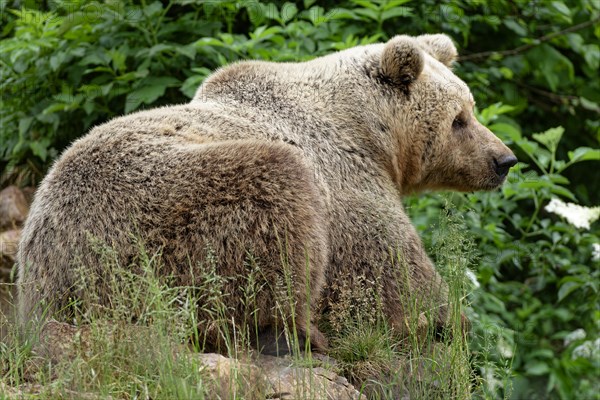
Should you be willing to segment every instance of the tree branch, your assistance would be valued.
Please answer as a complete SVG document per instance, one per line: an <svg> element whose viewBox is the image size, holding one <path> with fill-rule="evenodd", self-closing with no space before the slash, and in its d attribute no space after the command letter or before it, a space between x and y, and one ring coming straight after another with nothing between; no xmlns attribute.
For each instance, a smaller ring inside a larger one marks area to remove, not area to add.
<svg viewBox="0 0 600 400"><path fill-rule="evenodd" d="M554 93L517 81L513 81L516 85L530 91L531 92L536 93L549 99L553 103L562 105L567 104L571 101L579 99L579 96L570 95L566 94Z"/></svg>
<svg viewBox="0 0 600 400"><path fill-rule="evenodd" d="M495 55L504 56L509 56L518 54L561 35L568 33L577 31L600 22L600 17L595 17L597 18L563 29L563 30L545 35L535 40L534 43L529 43L510 50L496 51L489 51L460 56L457 60L464 61L485 58Z"/></svg>

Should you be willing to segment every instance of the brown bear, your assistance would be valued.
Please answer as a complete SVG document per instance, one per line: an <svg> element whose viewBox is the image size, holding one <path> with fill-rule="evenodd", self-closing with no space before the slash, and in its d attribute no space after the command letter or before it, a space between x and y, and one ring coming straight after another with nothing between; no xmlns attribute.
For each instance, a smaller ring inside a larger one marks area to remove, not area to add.
<svg viewBox="0 0 600 400"><path fill-rule="evenodd" d="M458 51L446 35L424 35L416 37L396 36L386 43L360 46L302 63L240 62L218 70L207 79L189 104L143 111L115 119L97 127L66 150L41 183L26 223L18 254L20 315L23 320L38 319L43 315L67 319L70 302L93 290L100 305L111 306L110 282L114 273L91 246L92 238L112 247L120 265L135 268L138 239L150 254L161 253L161 273L172 278L171 285L203 286L198 268L212 253L217 273L229 279L223 288L228 320L234 325L244 322L240 302L243 295L239 279L249 275L249 257L257 262L263 289L256 294L256 329L268 333L282 311L273 292L273 282L291 280L293 301L283 314L294 313L299 333L318 349L326 348L327 340L312 321L319 303L335 302L340 283L358 276L381 281L381 306L392 328L401 334L406 329L407 305L421 304L434 314L434 324L443 325L448 320L447 289L428 256L400 201L403 194L433 189L480 190L497 189L517 160L511 151L473 116L474 101L467 86L450 69ZM99 278L93 288L77 285L80 269Z"/></svg>

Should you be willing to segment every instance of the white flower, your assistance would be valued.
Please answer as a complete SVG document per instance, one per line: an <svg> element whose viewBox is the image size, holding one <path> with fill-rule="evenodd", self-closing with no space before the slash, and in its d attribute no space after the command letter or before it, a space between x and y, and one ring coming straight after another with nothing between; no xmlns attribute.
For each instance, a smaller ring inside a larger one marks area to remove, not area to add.
<svg viewBox="0 0 600 400"><path fill-rule="evenodd" d="M573 351L572 355L572 359L581 358L586 358L592 360L598 360L600 356L600 337L593 342L591 340L587 341L576 347Z"/></svg>
<svg viewBox="0 0 600 400"><path fill-rule="evenodd" d="M494 393L498 387L503 387L502 382L497 377L496 379L495 369L492 367L483 367L482 370L485 384L490 392Z"/></svg>
<svg viewBox="0 0 600 400"><path fill-rule="evenodd" d="M593 243L592 246L592 261L600 261L600 243Z"/></svg>
<svg viewBox="0 0 600 400"><path fill-rule="evenodd" d="M469 279L475 288L479 288L480 287L480 283L478 281L476 276L474 272L468 269L466 269L465 272L466 277Z"/></svg>
<svg viewBox="0 0 600 400"><path fill-rule="evenodd" d="M512 346L505 340L501 337L500 336L497 346L498 350L502 357L509 359L511 359L514 355L513 346Z"/></svg>
<svg viewBox="0 0 600 400"><path fill-rule="evenodd" d="M553 198L545 207L546 211L556 214L566 219L568 223L578 228L589 229L591 224L600 218L600 207L596 207L590 208L578 205L574 203L566 203L557 198Z"/></svg>
<svg viewBox="0 0 600 400"><path fill-rule="evenodd" d="M586 333L584 329L576 329L576 330L569 333L564 339L564 346L568 346L571 343L577 340L583 339L586 337Z"/></svg>

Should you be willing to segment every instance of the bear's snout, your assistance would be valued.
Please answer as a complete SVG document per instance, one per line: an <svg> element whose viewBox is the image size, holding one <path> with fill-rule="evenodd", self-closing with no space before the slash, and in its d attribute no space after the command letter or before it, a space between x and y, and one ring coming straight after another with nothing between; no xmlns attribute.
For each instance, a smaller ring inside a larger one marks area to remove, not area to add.
<svg viewBox="0 0 600 400"><path fill-rule="evenodd" d="M504 179L508 173L509 169L515 165L516 165L518 161L514 154L506 155L499 158L494 158L494 169L497 175L502 179Z"/></svg>

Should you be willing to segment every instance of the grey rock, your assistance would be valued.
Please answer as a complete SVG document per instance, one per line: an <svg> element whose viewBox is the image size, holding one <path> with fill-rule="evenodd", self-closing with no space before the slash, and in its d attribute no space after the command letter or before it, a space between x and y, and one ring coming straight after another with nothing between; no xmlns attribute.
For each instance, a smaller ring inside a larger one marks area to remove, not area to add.
<svg viewBox="0 0 600 400"><path fill-rule="evenodd" d="M8 186L0 192L0 229L13 229L21 225L26 219L29 209L29 204L26 197L20 189L15 186Z"/></svg>

